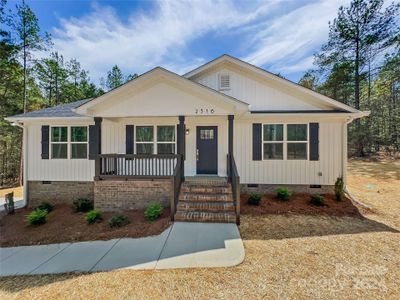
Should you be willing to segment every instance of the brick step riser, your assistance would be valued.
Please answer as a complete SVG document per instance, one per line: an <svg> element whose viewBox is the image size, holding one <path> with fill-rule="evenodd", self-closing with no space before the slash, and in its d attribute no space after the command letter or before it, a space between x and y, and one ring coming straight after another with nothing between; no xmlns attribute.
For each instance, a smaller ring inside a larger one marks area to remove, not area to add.
<svg viewBox="0 0 400 300"><path fill-rule="evenodd" d="M202 212L234 212L234 206L232 205L208 205L206 204L202 205L194 204L196 205L191 204L187 204L179 203L176 209L180 212L190 211L195 212L193 211Z"/></svg>
<svg viewBox="0 0 400 300"><path fill-rule="evenodd" d="M212 194L230 194L232 193L232 189L230 187L228 188L213 188L207 187L209 188L193 187L188 187L182 186L181 188L181 192L186 193L193 193Z"/></svg>
<svg viewBox="0 0 400 300"><path fill-rule="evenodd" d="M181 185L189 187L219 187L226 188L232 186L228 183L207 183L201 182L203 183L198 183L192 182L194 183L189 182L185 182Z"/></svg>
<svg viewBox="0 0 400 300"><path fill-rule="evenodd" d="M186 194L180 194L178 199L180 200L178 201L198 202L233 202L233 199L232 195L213 195L215 196L208 195L204 195Z"/></svg>
<svg viewBox="0 0 400 300"><path fill-rule="evenodd" d="M178 213L176 214L175 215L175 221L199 222L208 222L229 223L235 223L236 219L234 215L214 215L211 213L204 213L201 215L193 214L187 213L189 214L182 214Z"/></svg>

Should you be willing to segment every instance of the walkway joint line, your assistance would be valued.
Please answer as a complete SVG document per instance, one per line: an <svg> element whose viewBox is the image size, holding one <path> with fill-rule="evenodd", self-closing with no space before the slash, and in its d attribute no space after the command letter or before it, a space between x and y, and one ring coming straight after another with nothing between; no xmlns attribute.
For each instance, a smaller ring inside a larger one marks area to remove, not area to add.
<svg viewBox="0 0 400 300"><path fill-rule="evenodd" d="M121 239L120 237L110 248L92 267L88 272L91 272L104 257L108 254Z"/></svg>
<svg viewBox="0 0 400 300"><path fill-rule="evenodd" d="M48 259L35 268L29 272L27 273L30 274L36 270L44 264L46 263L59 254L72 245L72 243L69 243L68 245L53 255Z"/></svg>

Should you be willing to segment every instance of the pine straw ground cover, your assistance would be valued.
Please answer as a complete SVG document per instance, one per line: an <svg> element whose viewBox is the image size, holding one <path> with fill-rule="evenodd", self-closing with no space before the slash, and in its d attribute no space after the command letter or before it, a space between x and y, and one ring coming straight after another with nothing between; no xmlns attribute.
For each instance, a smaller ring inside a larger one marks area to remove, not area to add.
<svg viewBox="0 0 400 300"><path fill-rule="evenodd" d="M240 228L246 250L246 260L239 266L230 268L147 271L132 271L128 270L87 274L76 274L12 277L2 278L0 284L0 299L22 299L26 298L47 299L202 299L335 299L400 299L400 256L399 252L400 234L390 223L391 215L386 225L368 218L320 216L280 215L263 215L259 216L243 215ZM392 201L396 201L392 195L387 195L387 203L391 205ZM384 219L387 210L380 212L380 218Z"/></svg>

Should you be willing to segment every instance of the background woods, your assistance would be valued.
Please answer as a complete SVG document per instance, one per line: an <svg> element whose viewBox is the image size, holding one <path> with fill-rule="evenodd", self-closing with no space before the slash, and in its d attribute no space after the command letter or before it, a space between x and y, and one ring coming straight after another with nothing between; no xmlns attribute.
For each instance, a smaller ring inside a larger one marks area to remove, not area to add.
<svg viewBox="0 0 400 300"><path fill-rule="evenodd" d="M48 33L41 31L38 20L34 13L24 1L16 5L14 10L10 11L6 7L6 0L0 0L0 132L0 187L16 184L20 179L22 129L16 126L11 126L4 118L12 115L87 98L91 98L101 95L104 91L91 82L88 71L83 69L77 59L65 60L62 54L52 50L51 37ZM110 82L105 88L114 88L137 75L124 76L117 65L109 72ZM121 77L115 79L115 73Z"/></svg>
<svg viewBox="0 0 400 300"><path fill-rule="evenodd" d="M300 79L300 84L361 110L371 110L371 116L353 122L349 128L349 155L363 156L383 150L391 154L398 153L400 149L400 30L399 22L400 3L386 3L382 0L353 0L349 7L341 7L336 18L329 25L329 36L328 40L319 53L315 55L315 69L309 71Z"/></svg>
<svg viewBox="0 0 400 300"><path fill-rule="evenodd" d="M315 56L314 68L306 72L299 83L304 86L319 92L361 110L371 110L371 116L355 122L349 128L349 155L362 156L384 151L392 155L400 152L400 4L385 2L381 0L354 0L346 7L341 7L335 19L329 25L329 35L325 44ZM91 81L88 70L84 70L77 59L64 59L63 54L52 49L51 36L41 30L36 15L24 1L17 3L11 12L6 6L6 0L0 0L0 187L16 184L20 179L22 129L11 125L3 118L16 114L83 99L95 97L136 77L136 74L126 76L117 65L111 66L98 85Z"/></svg>

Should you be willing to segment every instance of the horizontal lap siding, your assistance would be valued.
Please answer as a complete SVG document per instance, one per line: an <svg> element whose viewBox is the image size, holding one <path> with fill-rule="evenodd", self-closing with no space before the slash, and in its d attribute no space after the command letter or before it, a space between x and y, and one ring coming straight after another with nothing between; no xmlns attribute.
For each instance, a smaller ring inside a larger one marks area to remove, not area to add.
<svg viewBox="0 0 400 300"><path fill-rule="evenodd" d="M269 184L310 184L333 185L336 179L341 173L341 168L342 162L341 158L342 144L342 126L340 122L320 122L320 157L319 161L293 160L252 161L252 123L247 121L237 121L235 127L234 152L238 170L242 183ZM322 171L322 176L317 175Z"/></svg>
<svg viewBox="0 0 400 300"><path fill-rule="evenodd" d="M40 181L92 181L94 176L94 160L82 159L41 159L41 128L42 124L29 124L28 127L28 144L27 148L28 154L28 172L27 179L31 181L35 180ZM70 125L89 125L89 123L85 124L79 123ZM55 126L60 124L54 124Z"/></svg>

